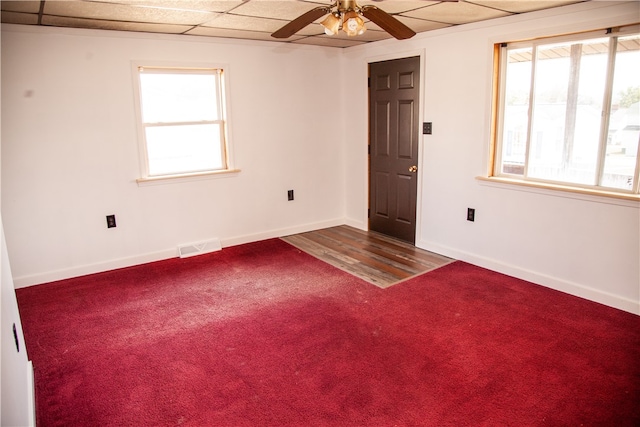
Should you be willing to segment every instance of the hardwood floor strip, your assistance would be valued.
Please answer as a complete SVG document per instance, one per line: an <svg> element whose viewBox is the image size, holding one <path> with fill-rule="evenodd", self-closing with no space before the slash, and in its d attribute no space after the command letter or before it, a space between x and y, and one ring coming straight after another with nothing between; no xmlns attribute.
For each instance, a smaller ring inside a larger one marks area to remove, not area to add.
<svg viewBox="0 0 640 427"><path fill-rule="evenodd" d="M396 262L405 262L415 270L412 272L416 273L435 268L451 261L449 258L443 256L419 249L407 243L403 242L375 233L370 232L362 237L369 244L377 250L371 249L377 253L384 253ZM361 233L366 233L359 230L355 230Z"/></svg>
<svg viewBox="0 0 640 427"><path fill-rule="evenodd" d="M391 248L395 248L395 253L399 256L406 255L406 258L419 263L425 263L430 266L434 264L438 265L450 259L441 255L426 251L418 248L408 243L374 232L367 232L351 228L341 228L337 227L332 229L338 232L348 234L354 236L354 238L361 239L377 247L380 247L387 251Z"/></svg>
<svg viewBox="0 0 640 427"><path fill-rule="evenodd" d="M395 263L386 257L377 255L377 254L368 250L364 250L352 241L347 242L334 239L322 232L318 233L313 233L307 236L309 238L327 247L335 248L339 248L351 257L371 267L380 269L399 278L403 278L411 275L413 271L400 264Z"/></svg>
<svg viewBox="0 0 640 427"><path fill-rule="evenodd" d="M361 230L347 228L336 227L325 230L348 236L353 240L358 241L364 244L370 245L381 248L388 251L392 250L398 253L403 253L409 255L414 254L416 248L408 243L403 242L374 232L365 232Z"/></svg>
<svg viewBox="0 0 640 427"><path fill-rule="evenodd" d="M303 251L333 266L382 288L387 287L389 283L394 283L398 281L396 277L358 262L358 261L338 252L324 249L319 245L306 237L299 235L289 236L282 239Z"/></svg>
<svg viewBox="0 0 640 427"><path fill-rule="evenodd" d="M433 263L426 263L422 260L415 257L414 251L410 252L401 246L398 246L396 242L373 238L369 239L359 237L357 238L347 237L335 238L342 241L348 242L352 245L357 247L367 253L375 254L389 261L388 262L401 264L407 267L407 270L413 274L423 270L425 266L430 268L433 267ZM322 232L330 233L334 233L339 236L345 236L334 229L327 229Z"/></svg>
<svg viewBox="0 0 640 427"><path fill-rule="evenodd" d="M290 236L283 237L282 240L315 257L379 287L385 288L392 285L452 262L452 259L420 249L408 243L378 233L359 230L348 226L338 226Z"/></svg>

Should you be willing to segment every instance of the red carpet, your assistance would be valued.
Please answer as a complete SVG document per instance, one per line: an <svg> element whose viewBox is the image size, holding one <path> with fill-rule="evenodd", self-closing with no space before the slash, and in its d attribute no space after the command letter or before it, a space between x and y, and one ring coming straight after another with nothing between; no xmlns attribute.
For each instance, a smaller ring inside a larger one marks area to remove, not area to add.
<svg viewBox="0 0 640 427"><path fill-rule="evenodd" d="M369 285L276 239L228 248L216 253L191 258L170 260L17 290L28 352L35 365L38 426L581 426L640 426L640 317L460 262L456 262L385 290Z"/></svg>

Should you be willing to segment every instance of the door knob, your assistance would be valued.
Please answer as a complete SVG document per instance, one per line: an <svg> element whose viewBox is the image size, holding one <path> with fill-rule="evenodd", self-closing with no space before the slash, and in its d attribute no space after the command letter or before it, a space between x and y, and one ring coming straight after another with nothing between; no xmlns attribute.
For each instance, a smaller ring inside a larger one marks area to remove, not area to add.
<svg viewBox="0 0 640 427"><path fill-rule="evenodd" d="M409 172L415 173L417 170L418 169L416 165L412 165L414 166L409 167Z"/></svg>

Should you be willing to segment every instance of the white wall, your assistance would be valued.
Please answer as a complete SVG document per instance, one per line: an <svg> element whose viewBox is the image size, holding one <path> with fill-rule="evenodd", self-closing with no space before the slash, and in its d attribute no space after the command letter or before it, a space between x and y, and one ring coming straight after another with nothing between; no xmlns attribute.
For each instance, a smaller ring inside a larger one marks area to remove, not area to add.
<svg viewBox="0 0 640 427"><path fill-rule="evenodd" d="M35 426L35 398L33 368L28 358L10 265L7 250L2 220L0 214L0 426ZM2 91L0 87L0 95Z"/></svg>
<svg viewBox="0 0 640 427"><path fill-rule="evenodd" d="M403 44L393 40L348 49L345 61L346 96L366 110L366 63L420 52L424 56L423 97L423 120L433 122L433 135L422 137L421 143L419 208L417 246L640 314L640 212L638 202L625 202L607 198L583 197L562 193L485 184L477 180L477 176L486 175L488 160L492 63L492 47L494 43L539 36L606 27L640 21L640 3L590 2L583 4L420 34ZM367 141L367 116L358 113L356 122L348 129L347 164L352 165L346 182L348 198L346 207L348 222L364 228L366 224L364 189L367 176L366 164L363 160ZM476 208L476 222L466 222L466 207Z"/></svg>
<svg viewBox="0 0 640 427"><path fill-rule="evenodd" d="M178 245L219 237L224 246L344 223L344 188L340 106L337 100L340 88L336 83L342 57L341 50L267 42L249 42L204 38L2 25L2 211L15 282L17 287L174 256ZM131 65L133 60L207 62L225 65L228 86L234 166L242 170L238 175L181 183L139 186L134 181L140 176ZM107 230L105 215L116 214L117 228ZM295 201L287 202L287 189L295 189Z"/></svg>

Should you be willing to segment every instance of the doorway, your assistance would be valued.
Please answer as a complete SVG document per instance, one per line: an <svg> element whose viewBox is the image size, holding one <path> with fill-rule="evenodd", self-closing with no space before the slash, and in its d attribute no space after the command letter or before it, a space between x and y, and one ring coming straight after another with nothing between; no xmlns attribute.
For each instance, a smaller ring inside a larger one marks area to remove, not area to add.
<svg viewBox="0 0 640 427"><path fill-rule="evenodd" d="M420 79L420 56L372 63L369 67L369 229L390 236L415 244L417 195Z"/></svg>

